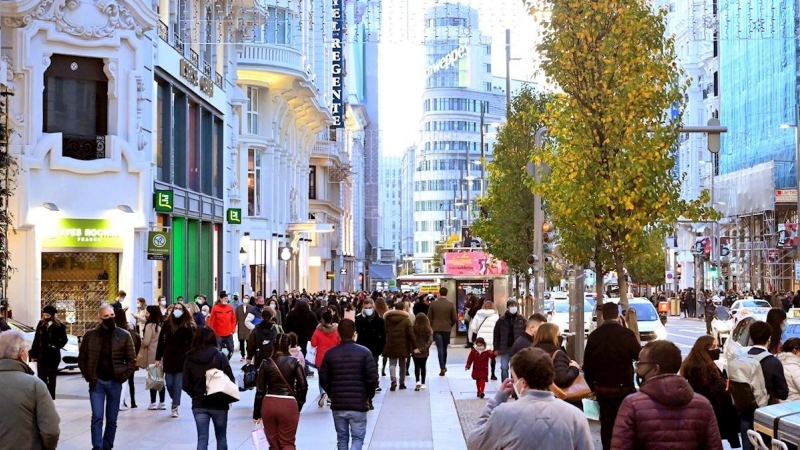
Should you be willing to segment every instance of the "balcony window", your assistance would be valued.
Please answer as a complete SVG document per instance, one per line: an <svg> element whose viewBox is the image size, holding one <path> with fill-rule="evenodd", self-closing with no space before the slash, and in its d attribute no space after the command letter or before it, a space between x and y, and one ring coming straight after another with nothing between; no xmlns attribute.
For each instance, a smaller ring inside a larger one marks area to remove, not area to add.
<svg viewBox="0 0 800 450"><path fill-rule="evenodd" d="M261 182L261 152L254 149L248 149L248 216L260 216Z"/></svg>
<svg viewBox="0 0 800 450"><path fill-rule="evenodd" d="M247 126L248 124L247 134L258 135L258 123L259 119L258 106L258 88L252 87L247 87L247 112L246 110L247 117Z"/></svg>
<svg viewBox="0 0 800 450"><path fill-rule="evenodd" d="M309 199L313 200L317 200L317 181L316 179L317 175L316 166L309 166Z"/></svg>
<svg viewBox="0 0 800 450"><path fill-rule="evenodd" d="M256 27L253 31L253 41L257 43L270 44L292 44L292 30L293 16L291 11L287 9L278 7L268 7L268 18L266 24Z"/></svg>
<svg viewBox="0 0 800 450"><path fill-rule="evenodd" d="M103 70L104 63L101 59L91 58L82 58L64 55L52 55L50 65L44 74L43 109L43 131L47 133L63 133L63 156L81 160L92 160L105 158L105 137L107 133L107 112L108 108L107 87L107 78Z"/></svg>

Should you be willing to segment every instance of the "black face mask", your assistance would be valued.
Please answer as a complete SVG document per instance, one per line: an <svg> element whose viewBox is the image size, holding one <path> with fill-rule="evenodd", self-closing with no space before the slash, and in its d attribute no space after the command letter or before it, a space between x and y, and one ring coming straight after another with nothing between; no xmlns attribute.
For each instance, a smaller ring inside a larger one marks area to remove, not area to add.
<svg viewBox="0 0 800 450"><path fill-rule="evenodd" d="M719 348L711 350L710 348L708 351L708 353L711 358L711 359L715 361L719 359L721 354L721 350Z"/></svg>
<svg viewBox="0 0 800 450"><path fill-rule="evenodd" d="M116 326L113 316L108 318L104 318L102 321L103 326L107 329L109 330L113 330L117 327Z"/></svg>
<svg viewBox="0 0 800 450"><path fill-rule="evenodd" d="M45 322L49 322L53 321L53 318L51 317L46 318L44 320Z"/></svg>

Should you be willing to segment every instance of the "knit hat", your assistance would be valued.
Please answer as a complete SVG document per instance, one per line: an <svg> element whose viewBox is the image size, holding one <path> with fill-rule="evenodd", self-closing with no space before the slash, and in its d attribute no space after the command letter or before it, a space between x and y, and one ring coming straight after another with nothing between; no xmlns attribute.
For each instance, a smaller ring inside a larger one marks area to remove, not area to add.
<svg viewBox="0 0 800 450"><path fill-rule="evenodd" d="M42 310L43 313L46 313L52 315L50 316L55 316L57 313L57 308L51 305L46 305Z"/></svg>

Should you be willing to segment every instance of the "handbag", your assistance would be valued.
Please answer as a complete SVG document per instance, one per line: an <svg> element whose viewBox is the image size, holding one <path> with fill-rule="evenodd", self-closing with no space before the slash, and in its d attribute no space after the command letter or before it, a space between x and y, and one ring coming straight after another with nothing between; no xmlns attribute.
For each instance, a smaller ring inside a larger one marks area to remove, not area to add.
<svg viewBox="0 0 800 450"><path fill-rule="evenodd" d="M582 374L580 372L579 374L570 386L564 388L558 387L555 383L551 384L550 389L555 395L559 399L569 402L575 402L583 400L591 395L591 390ZM562 350L556 350L550 357L554 360L559 351L564 351Z"/></svg>
<svg viewBox="0 0 800 450"><path fill-rule="evenodd" d="M205 396L209 397L213 395L220 397L229 404L240 400L238 386L228 378L228 376L221 370L216 368L212 368L205 371L206 387Z"/></svg>
<svg viewBox="0 0 800 450"><path fill-rule="evenodd" d="M147 376L146 377L146 389L151 390L159 391L163 389L165 385L165 379L164 374L163 367L159 365L151 364L146 369Z"/></svg>
<svg viewBox="0 0 800 450"><path fill-rule="evenodd" d="M251 432L251 438L254 450L269 450L270 446L266 436L263 426L259 426Z"/></svg>
<svg viewBox="0 0 800 450"><path fill-rule="evenodd" d="M307 346L307 351L305 356L306 364L312 366L312 367L316 367L316 363L315 365L316 360L317 348L311 345L310 341Z"/></svg>
<svg viewBox="0 0 800 450"><path fill-rule="evenodd" d="M484 322L489 318L487 317L483 319L483 320L478 327L477 326L476 332L472 333L470 342L474 343L478 336L478 334Z"/></svg>
<svg viewBox="0 0 800 450"><path fill-rule="evenodd" d="M243 379L243 389L248 390L255 388L258 374L258 370L253 364L248 364L242 367Z"/></svg>

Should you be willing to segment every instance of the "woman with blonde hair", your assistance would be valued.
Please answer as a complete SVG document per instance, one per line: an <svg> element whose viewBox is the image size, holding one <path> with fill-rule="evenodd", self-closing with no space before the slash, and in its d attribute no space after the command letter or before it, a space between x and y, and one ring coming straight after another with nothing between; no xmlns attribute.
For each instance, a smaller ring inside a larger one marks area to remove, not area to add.
<svg viewBox="0 0 800 450"><path fill-rule="evenodd" d="M539 326L535 336L533 346L541 349L551 356L555 372L553 384L561 388L565 388L571 386L580 373L580 367L577 362L571 360L562 347L558 345L559 342L560 330L558 325L554 323L544 323Z"/></svg>

